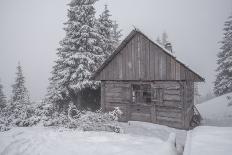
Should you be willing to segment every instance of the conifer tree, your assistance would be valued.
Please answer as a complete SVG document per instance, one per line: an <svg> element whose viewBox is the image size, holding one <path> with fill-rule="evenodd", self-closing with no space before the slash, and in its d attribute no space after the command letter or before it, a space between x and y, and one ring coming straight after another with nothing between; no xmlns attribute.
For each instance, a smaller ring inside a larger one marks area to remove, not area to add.
<svg viewBox="0 0 232 155"><path fill-rule="evenodd" d="M161 41L159 37L157 37L156 42L160 45L162 45Z"/></svg>
<svg viewBox="0 0 232 155"><path fill-rule="evenodd" d="M113 34L113 21L109 18L111 17L110 12L108 9L107 5L105 5L105 9L104 10L100 16L98 20L98 28L99 34L103 36L104 38L103 37L104 43L102 44L102 48L103 50L105 55L105 59L109 57L110 53L111 55L114 50L115 50Z"/></svg>
<svg viewBox="0 0 232 155"><path fill-rule="evenodd" d="M1 83L0 84L0 110L3 109L6 105L6 97L3 92L3 87Z"/></svg>
<svg viewBox="0 0 232 155"><path fill-rule="evenodd" d="M222 45L220 49L221 49L217 56L218 57L217 62L218 68L217 66L216 73L217 71L216 79L214 83L214 92L216 96L222 95L229 92L232 92L232 16L231 14L226 22L225 21L224 27L224 31L223 38L221 42Z"/></svg>
<svg viewBox="0 0 232 155"><path fill-rule="evenodd" d="M52 76L50 79L49 96L50 102L54 102L59 101L59 103L68 104L69 99L72 103L80 108L82 96L82 90L87 89L94 89L98 88L98 83L90 80L92 73L103 63L104 59L104 52L102 48L102 44L104 43L104 37L98 33L97 25L96 22L94 5L97 0L72 0L69 4L68 15L68 20L65 24L66 27L64 28L66 35L60 43L60 47L57 53L58 58L55 62L55 66L53 67ZM68 107L68 105L65 106Z"/></svg>
<svg viewBox="0 0 232 155"><path fill-rule="evenodd" d="M162 44L165 48L165 46L168 42L168 36L166 32L163 32L162 35Z"/></svg>
<svg viewBox="0 0 232 155"><path fill-rule="evenodd" d="M16 83L12 85L13 90L12 91L12 102L18 102L24 104L28 104L30 102L29 99L29 94L27 88L25 86L25 77L23 75L22 68L20 64L20 62L17 67L16 77L15 82Z"/></svg>
<svg viewBox="0 0 232 155"><path fill-rule="evenodd" d="M13 90L12 91L12 95L11 102L7 107L6 115L7 117L8 123L6 124L10 124L13 126L27 126L31 123L27 120L32 114L30 104L29 93L26 87L25 86L25 78L23 74L21 64L20 66L20 62L17 67L15 83L12 86Z"/></svg>
<svg viewBox="0 0 232 155"><path fill-rule="evenodd" d="M115 50L117 48L120 42L120 38L122 37L122 31L123 30L119 29L119 26L115 20L113 23L113 28L112 35L114 42Z"/></svg>

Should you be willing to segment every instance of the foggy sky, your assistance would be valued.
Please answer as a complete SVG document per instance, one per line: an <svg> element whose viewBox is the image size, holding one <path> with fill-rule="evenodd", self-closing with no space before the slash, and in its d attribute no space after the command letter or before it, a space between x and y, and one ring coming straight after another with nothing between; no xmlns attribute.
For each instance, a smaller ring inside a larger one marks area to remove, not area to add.
<svg viewBox="0 0 232 155"><path fill-rule="evenodd" d="M200 93L204 94L212 89L215 78L216 60L216 55L219 51L220 45L218 42L222 39L223 27L225 21L232 12L232 0L101 0L96 3L97 15L104 9L104 5L108 4L110 10L112 15L112 19L116 19L123 30L123 35L122 40L133 28L133 26L137 27L152 39L156 40L157 36L162 34L163 31L167 32L169 39L172 43L175 52L178 59L205 78L207 82L200 85ZM9 98L11 94L11 86L14 82L15 78L16 67L19 60L22 66L24 74L26 78L26 85L30 92L31 100L38 100L44 97L48 83L48 79L56 58L56 50L59 46L59 41L64 37L63 24L67 19L67 4L70 0L0 0L0 79L4 87L4 91Z"/></svg>

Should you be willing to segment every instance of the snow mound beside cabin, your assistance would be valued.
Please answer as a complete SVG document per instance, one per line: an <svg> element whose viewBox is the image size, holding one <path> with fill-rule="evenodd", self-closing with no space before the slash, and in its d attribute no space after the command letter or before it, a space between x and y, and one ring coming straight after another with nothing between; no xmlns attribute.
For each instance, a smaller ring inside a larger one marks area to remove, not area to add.
<svg viewBox="0 0 232 155"><path fill-rule="evenodd" d="M200 126L188 132L186 143L183 155L231 155L232 151L232 127L220 127Z"/></svg>
<svg viewBox="0 0 232 155"><path fill-rule="evenodd" d="M228 94L223 95L210 100L205 102L201 104L196 105L199 111L203 118L202 124L204 125L221 126L227 127L225 126L231 126L232 128L232 93L228 93Z"/></svg>
<svg viewBox="0 0 232 155"><path fill-rule="evenodd" d="M26 154L41 155L74 155L78 154L89 155L114 155L118 154L127 155L177 155L175 147L173 143L174 137L172 133L170 137L166 142L156 137L150 137L138 135L122 134L115 133L109 132L86 132L74 130L66 129L60 129L40 127L17 127L5 132L0 132L0 155L22 155Z"/></svg>

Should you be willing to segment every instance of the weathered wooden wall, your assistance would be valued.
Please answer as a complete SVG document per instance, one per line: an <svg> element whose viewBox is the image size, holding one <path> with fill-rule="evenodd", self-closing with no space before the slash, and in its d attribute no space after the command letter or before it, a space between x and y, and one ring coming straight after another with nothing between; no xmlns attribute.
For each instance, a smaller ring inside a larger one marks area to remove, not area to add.
<svg viewBox="0 0 232 155"><path fill-rule="evenodd" d="M145 36L139 33L135 34L117 54L111 59L107 62L105 67L100 71L96 73L95 80L143 80L184 80L201 81L197 75L178 61L172 56L162 50L159 46L155 44Z"/></svg>
<svg viewBox="0 0 232 155"><path fill-rule="evenodd" d="M188 129L190 120L193 114L191 108L193 105L193 82L162 81L144 82L131 81L127 82L107 81L102 81L101 104L103 110L109 111L114 109L114 107L118 107L122 110L123 114L120 121L127 121L131 120L138 121L150 122L165 125L172 127L184 129ZM132 103L132 89L131 84L137 84L140 83L147 83L151 84L152 88L156 88L158 87L162 88L163 92L163 97L162 102L153 101L151 105L141 104Z"/></svg>
<svg viewBox="0 0 232 155"><path fill-rule="evenodd" d="M130 84L126 82L120 83L121 82L116 82L108 81L106 82L102 82L101 87L101 106L104 111L110 111L114 110L115 107L119 107L120 109L123 113L121 119L120 117L120 121L128 121L128 111L131 100L131 93Z"/></svg>
<svg viewBox="0 0 232 155"><path fill-rule="evenodd" d="M156 123L169 126L172 127L179 128L183 128L184 126L183 119L184 121L183 96L183 90L184 92L183 82L179 82L167 81L165 82L153 82L155 83L153 84L156 88L158 86L162 88L164 92L163 97L163 102L161 102L155 103Z"/></svg>
<svg viewBox="0 0 232 155"><path fill-rule="evenodd" d="M184 118L185 128L187 128L188 129L190 125L190 122L194 114L193 105L194 107L194 83L192 82L185 82L184 85L184 111L183 109L184 113Z"/></svg>

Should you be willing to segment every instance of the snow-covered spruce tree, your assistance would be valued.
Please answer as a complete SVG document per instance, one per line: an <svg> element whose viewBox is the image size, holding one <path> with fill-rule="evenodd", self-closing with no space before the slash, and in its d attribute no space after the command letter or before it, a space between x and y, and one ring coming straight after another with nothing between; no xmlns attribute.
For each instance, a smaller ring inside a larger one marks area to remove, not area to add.
<svg viewBox="0 0 232 155"><path fill-rule="evenodd" d="M12 125L22 126L26 126L30 125L30 122L27 121L28 118L32 116L32 109L30 108L30 104L29 93L26 87L25 86L25 78L23 75L22 68L20 64L20 62L17 67L16 77L15 82L12 86L13 90L12 91L12 95L11 102L9 106L7 106L8 115L8 123Z"/></svg>
<svg viewBox="0 0 232 155"><path fill-rule="evenodd" d="M115 20L113 23L113 28L112 35L114 42L114 47L117 48L118 47L120 43L120 39L122 36L122 31L123 30L119 29L119 26Z"/></svg>
<svg viewBox="0 0 232 155"><path fill-rule="evenodd" d="M98 83L90 80L92 74L102 63L104 59L104 52L101 47L104 42L103 36L98 33L97 25L96 22L94 5L97 0L72 0L69 4L68 15L68 20L65 24L66 27L64 28L66 35L64 39L60 42L60 46L57 53L58 58L55 62L55 66L53 67L52 76L50 79L50 83L49 94L50 102L54 103L57 106L60 107L62 102L62 110L67 110L69 101L74 103L78 108L87 107L86 100L87 98L88 103L95 106L99 99L95 96L100 96L100 92L97 88L99 87Z"/></svg>
<svg viewBox="0 0 232 155"><path fill-rule="evenodd" d="M3 92L3 87L1 83L0 84L0 112L2 108L3 109L6 105L6 101L7 103L6 98L6 97Z"/></svg>
<svg viewBox="0 0 232 155"><path fill-rule="evenodd" d="M217 62L218 67L217 67L216 71L217 71L216 79L214 83L214 91L215 95L219 96L229 92L232 92L232 14L225 23L224 26L224 31L223 38L221 42L222 45L220 49L221 49L221 53L220 51L217 56L218 57Z"/></svg>
<svg viewBox="0 0 232 155"><path fill-rule="evenodd" d="M165 48L165 46L169 41L168 40L168 36L166 32L163 32L162 35L162 44Z"/></svg>
<svg viewBox="0 0 232 155"><path fill-rule="evenodd" d="M156 40L156 42L160 45L162 45L161 41L159 37L159 35Z"/></svg>
<svg viewBox="0 0 232 155"><path fill-rule="evenodd" d="M115 45L116 44L114 39L113 36L113 21L109 18L111 17L110 12L108 9L107 5L105 5L105 9L104 10L100 16L97 23L98 27L99 34L103 36L104 43L102 44L102 48L104 52L105 56L105 59L109 57L115 49L116 48Z"/></svg>
<svg viewBox="0 0 232 155"><path fill-rule="evenodd" d="M22 68L20 64L20 62L17 67L16 77L15 82L16 83L12 85L12 102L19 102L24 104L28 104L30 103L28 90L27 89L25 86L25 77L23 75Z"/></svg>

